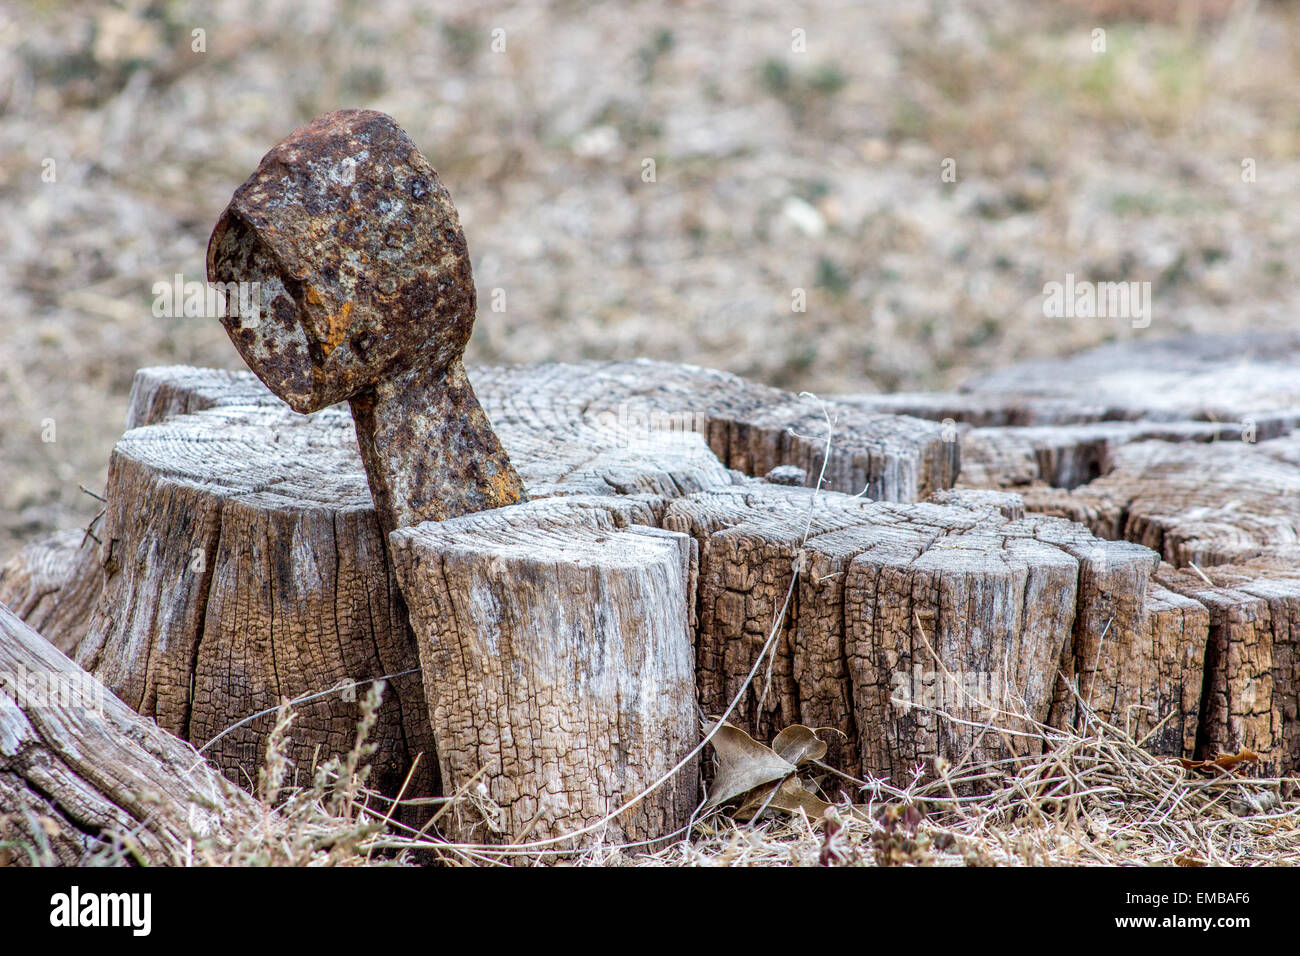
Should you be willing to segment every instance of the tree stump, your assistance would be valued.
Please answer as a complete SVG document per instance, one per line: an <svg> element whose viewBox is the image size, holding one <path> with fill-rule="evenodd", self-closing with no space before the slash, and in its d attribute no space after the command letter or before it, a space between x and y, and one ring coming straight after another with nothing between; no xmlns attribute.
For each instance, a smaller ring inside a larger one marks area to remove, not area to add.
<svg viewBox="0 0 1300 956"><path fill-rule="evenodd" d="M627 522L647 517L617 499L576 496L532 502L394 532L395 558L417 631L440 766L449 793L471 787L481 779L499 813L476 815L456 806L450 832L465 841L555 838L593 824L628 803L687 758L699 738L690 620L693 551L689 537ZM678 829L698 803L694 758L685 768L593 836L617 842L652 839Z"/></svg>
<svg viewBox="0 0 1300 956"><path fill-rule="evenodd" d="M957 392L840 396L835 399L870 410L937 420L948 418L979 428L1049 426L1089 423L1154 422L1246 423L1247 418L1261 429L1259 438L1279 437L1300 425L1300 385L1294 372L1300 357L1299 334L1260 333L1229 336L1190 336L1110 344L1066 358L1020 363L974 378Z"/></svg>
<svg viewBox="0 0 1300 956"><path fill-rule="evenodd" d="M1250 746L1281 772L1296 768L1296 602L1294 485L1300 470L1290 400L1253 384L1281 380L1272 349L1218 405L1199 400L1217 365L1202 342L1181 357L1171 346L1123 364L1115 351L1023 378L1042 394L988 386L955 396L852 397L823 404L706 370L643 361L470 370L476 392L528 488L531 503L399 531L383 546L346 412L295 416L248 375L189 369L142 370L133 391L130 424L111 463L107 511L93 562L64 541L45 563L30 549L0 579L50 622L77 593L98 595L76 658L164 727L197 743L285 696L410 669L381 715L379 777L392 792L419 752L427 755L411 792L474 792L477 811L449 821L448 831L469 840L549 839L594 825L592 839L651 839L683 823L697 790L690 771L622 813L614 812L685 757L698 740L698 708L714 717L740 696L732 720L762 741L793 722L828 729L829 762L849 773L907 778L935 757L996 757L1041 743L1033 724L1082 725L1095 716L1126 728L1156 753L1183 755ZM333 696L312 703L298 727L299 762L343 748L355 718L354 706ZM232 777L251 772L270 720L222 737L213 757ZM836 421L823 489L815 491L829 418ZM1082 395L1099 362L1119 376ZM744 685L770 637L773 654Z"/></svg>
<svg viewBox="0 0 1300 956"><path fill-rule="evenodd" d="M1121 446L1140 441L1203 442L1234 440L1262 441L1288 434L1300 424L1300 335L1263 333L1229 337L1201 336L1108 345L1065 359L1024 363L978 377L956 393L835 396L838 400L866 410L950 421L962 437L962 486L1015 488L1039 482L1072 489L1110 471L1112 454Z"/></svg>
<svg viewBox="0 0 1300 956"><path fill-rule="evenodd" d="M123 845L125 860L156 865L180 865L193 857L196 842L210 841L212 846L232 845L257 816L257 803L211 768L193 748L136 714L0 603L0 864L73 864Z"/></svg>
<svg viewBox="0 0 1300 956"><path fill-rule="evenodd" d="M77 659L146 715L185 739L204 744L243 717L336 684L418 669L421 664L361 471L350 420L340 408L302 417L292 413L249 375L193 369L146 369L136 377L125 434L111 460L107 510L93 568L75 580L97 592L96 607L76 648ZM728 461L763 470L792 465L805 473L821 468L815 430L822 406L719 373L650 363L476 371L476 388L535 496L619 495L619 513L635 506L638 523L655 525L669 499L741 480L705 443L721 448ZM956 448L934 424L848 411L854 429L835 449L828 472L846 486L906 498L951 483L957 471ZM390 698L379 718L376 780L390 793L398 789L418 752L427 756L408 796L437 790L428 714L418 674L390 679ZM292 755L300 765L348 746L356 707L334 696L303 704ZM208 753L235 779L251 779L271 720L267 717L222 736ZM690 695L678 695L694 737L697 716ZM630 793L628 781L609 791L615 797Z"/></svg>
<svg viewBox="0 0 1300 956"><path fill-rule="evenodd" d="M1165 559L1154 579L1168 592L1197 605L1195 626L1204 632L1205 695L1199 712L1196 754L1203 759L1246 746L1262 755L1264 769L1283 774L1300 766L1300 728L1296 716L1300 701L1300 633L1290 624L1300 616L1300 438L1292 435L1254 443L1231 441L1208 443L1140 442L1117 449L1106 474L1070 492L1039 487L1025 494L1027 508L1080 521L1098 535L1131 541L1152 548Z"/></svg>
<svg viewBox="0 0 1300 956"><path fill-rule="evenodd" d="M137 385L128 419L141 424L124 435L110 459L107 512L101 526L100 595L75 659L133 707L182 739L204 745L242 719L277 706L279 701L345 687L340 693L301 704L291 756L306 775L313 761L348 750L355 735L357 683L387 676L387 689L372 737L379 747L373 766L375 784L390 794L399 790L419 753L425 754L406 790L411 797L437 793L436 772L415 647L361 467L349 415L338 407L305 417L292 412L247 375L229 389L230 374L180 370L172 377L150 370ZM206 753L235 780L255 780L273 714L223 735ZM213 400L226 401L194 414L179 414Z"/></svg>
<svg viewBox="0 0 1300 956"><path fill-rule="evenodd" d="M940 495L953 504L891 505L831 494L821 497L807 541L808 499L764 488L693 496L671 504L664 526L689 530L701 539L700 624L696 641L701 704L717 710L740 688L797 565L802 572L772 668L772 688L751 688L742 711L761 740L794 721L838 730L832 749L849 766L884 777L905 773L932 756L960 754L973 746L978 756L1002 755L1003 741L984 730L941 718L935 709L969 720L1029 731L1031 721L1064 723L1074 718L1072 685L1077 684L1099 713L1110 718L1140 700L1166 715L1177 704L1177 741L1163 737L1158 744L1177 754L1194 736L1200 685L1200 635L1189 633L1170 651L1172 610L1146 587L1159 559L1147 549L1096 539L1077 525L1041 516L1020 517L1018 501L967 495ZM1097 655L1108 629L1146 636L1146 644L1128 650L1128 661ZM1182 666L1161 681L1156 662L1172 651Z"/></svg>
<svg viewBox="0 0 1300 956"><path fill-rule="evenodd" d="M1156 550L1163 560L1147 587L1158 616L1151 637L1169 650L1141 652L1175 665L1175 649L1203 643L1204 692L1193 721L1190 688L1181 707L1184 747L1203 759L1247 746L1262 755L1263 770L1287 774L1300 766L1299 701L1300 653L1291 623L1300 613L1296 567L1300 566L1300 376L1300 335L1254 334L1229 338L1193 337L1099 348L1069 359L1030 363L993 373L950 395L847 396L841 399L864 409L951 419L962 440L962 468L958 487L1015 490L1030 512L1058 515L1082 523L1099 537L1133 542ZM1103 645L1102 652L1119 654L1118 667L1143 638L1134 633ZM1178 677L1165 678L1167 701ZM1173 733L1173 721L1160 732Z"/></svg>

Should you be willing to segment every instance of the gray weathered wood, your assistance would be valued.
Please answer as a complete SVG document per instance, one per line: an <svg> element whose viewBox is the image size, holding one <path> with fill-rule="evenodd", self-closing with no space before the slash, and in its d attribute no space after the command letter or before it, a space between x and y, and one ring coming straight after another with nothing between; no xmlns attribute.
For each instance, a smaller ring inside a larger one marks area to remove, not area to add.
<svg viewBox="0 0 1300 956"><path fill-rule="evenodd" d="M1300 425L1300 383L1294 371L1300 360L1300 333L1256 333L1230 336L1189 336L1108 344L1065 358L1019 363L971 379L956 393L835 396L873 411L911 415L937 420L949 418L978 427L1052 426L1104 422L1182 422L1255 423L1261 439L1282 435Z"/></svg>
<svg viewBox="0 0 1300 956"><path fill-rule="evenodd" d="M496 808L486 814L471 800L454 807L448 830L464 840L545 839L604 823L584 842L652 839L680 828L697 804L695 761L628 810L617 812L688 756L699 739L691 626L693 551L691 538L627 521L649 518L618 499L572 497L538 501L393 532L394 554L417 634L443 780L449 793L481 786Z"/></svg>
<svg viewBox="0 0 1300 956"><path fill-rule="evenodd" d="M1124 679L1091 688L1098 675L1077 669L1074 675L1092 696L1112 699L1111 710L1141 732L1155 715L1173 714L1156 734L1202 757L1246 746L1263 755L1265 767L1287 773L1300 764L1300 754L1287 728L1296 724L1300 653L1289 623L1295 587L1292 571L1300 562L1300 375L1300 335L1258 334L1232 337L1192 337L1108 346L1067 359L1022 364L974 380L958 393L940 395L851 396L841 399L872 411L895 411L950 421L962 443L962 469L954 495L977 489L1014 489L1028 512L1063 516L1086 525L1096 536L1133 542L1154 549L1166 561L1154 575L1134 573L1115 591L1117 569L1109 569L1108 593L1121 596L1143 587L1154 614L1136 631L1119 622L1098 646L1100 670L1117 670ZM1083 711L1065 683L1058 687L1054 721L1083 720ZM1190 692L1190 675L1200 668L1206 697L1198 703ZM1087 648L1076 640L1076 658L1087 662Z"/></svg>
<svg viewBox="0 0 1300 956"><path fill-rule="evenodd" d="M1261 353L1232 396L1190 401L1182 377L1203 383L1225 365L1201 347L1143 353L1167 392L1142 403L1141 362L1121 367L1084 403L1085 373L1043 372L962 396L829 403L836 431L823 492L755 479L776 469L817 480L826 428L821 404L705 370L643 361L473 370L474 385L535 502L397 534L395 572L377 530L347 417L336 410L295 417L247 376L188 369L142 371L132 398L132 423L114 455L99 566L99 608L77 653L134 705L196 741L285 694L418 665L423 673L386 712L380 759L391 786L418 750L437 757L448 790L479 780L503 814L461 817L454 831L473 840L555 835L601 819L698 740L694 706L717 715L738 691L778 618L774 655L743 696L733 720L763 740L793 721L829 729L830 761L849 772L907 776L936 757L1001 757L1009 744L979 723L1080 725L1092 714L1126 727L1160 754L1249 745L1279 769L1292 768L1297 656L1287 620L1293 584L1283 562L1297 540L1295 438L1245 443L1239 438L1289 430L1290 403L1251 385L1259 375L1276 382L1280 363ZM608 827L606 837L648 836L682 815L693 790L681 780ZM332 699L301 729L302 747L337 747L355 714ZM659 725L675 728L648 742L649 714L623 705L635 673L656 675ZM249 766L265 728L251 727L217 756L228 771ZM883 408L958 419L967 397L975 408L953 426L881 414ZM600 671L618 691L614 706L575 675ZM623 640L635 617L646 644ZM1114 357L1083 363L1097 377ZM37 602L58 609L58 590Z"/></svg>
<svg viewBox="0 0 1300 956"><path fill-rule="evenodd" d="M203 745L245 717L277 706L280 700L322 692L342 684L392 675L375 729L374 781L390 794L400 788L418 753L433 757L415 647L361 468L348 415L337 409L300 417L278 403L220 405L133 429L124 435L110 459L107 512L100 528L102 588L75 658L136 709L181 738ZM354 735L359 696L354 690L302 703L291 755L305 774L317 759L348 750ZM213 762L238 780L255 779L273 717L269 714L220 738L209 751ZM421 797L436 791L435 761L422 760L407 793Z"/></svg>
<svg viewBox="0 0 1300 956"><path fill-rule="evenodd" d="M1163 717L1175 703L1177 736L1158 741L1165 752L1182 752L1185 723L1194 735L1205 633L1189 626L1177 650L1182 666L1161 683L1156 662L1169 652L1163 595L1148 595L1147 582L1159 559L1146 548L1095 539L1080 526L1044 516L1020 516L1016 502L975 494L944 495L952 505L894 505L825 493L809 511L808 492L755 485L686 497L670 504L663 523L700 541L699 620L697 631L697 679L702 707L717 712L738 691L777 617L797 565L802 570L779 637L770 674L746 693L737 720L762 740L794 721L833 729L832 759L882 777L905 774L934 756L1004 755L1003 741L990 732L939 717L936 707L963 720L1026 729L1031 721L1073 722L1076 715L1064 681L1077 684L1104 718L1123 716L1132 703L1147 703Z"/></svg>
<svg viewBox="0 0 1300 956"><path fill-rule="evenodd" d="M1017 487L1038 482L1071 489L1108 472L1115 451L1126 444L1151 440L1202 442L1247 439L1261 441L1288 434L1300 424L1300 335L1261 333L1228 337L1200 336L1107 345L1068 358L1022 363L975 378L955 393L834 396L839 401L871 412L902 414L948 422L961 435L962 471L959 483L969 487Z"/></svg>
<svg viewBox="0 0 1300 956"><path fill-rule="evenodd" d="M1300 434L1254 443L1229 441L1206 444L1146 441L1118 449L1108 472L1087 485L1068 492L1042 488L1024 492L1028 508L1060 514L1087 525L1098 535L1127 539L1157 550L1166 561L1179 567L1215 565L1242 561L1300 545Z"/></svg>
<svg viewBox="0 0 1300 956"><path fill-rule="evenodd" d="M233 845L258 816L256 802L210 767L193 748L136 714L0 603L0 863L72 863L125 846L124 861L168 865L189 863L197 845L206 842L211 850Z"/></svg>
<svg viewBox="0 0 1300 956"><path fill-rule="evenodd" d="M1209 623L1206 654L1206 681L1199 722L1196 752L1202 759L1248 747L1262 756L1261 773L1293 774L1300 765L1300 553L1260 557L1236 564L1219 565L1196 572L1163 565L1157 581L1205 610Z"/></svg>
<svg viewBox="0 0 1300 956"><path fill-rule="evenodd" d="M203 743L248 714L275 706L277 700L419 666L405 609L378 533L348 417L336 408L303 418L290 412L249 375L187 368L142 370L132 391L127 431L110 462L109 503L96 560L98 603L76 652L82 662L143 712L184 738ZM764 469L790 464L813 469L821 405L705 370L636 362L476 371L476 386L535 497L587 493L624 496L649 508L646 523L656 523L667 501L687 493L730 485L740 477L709 449L709 441L724 450L729 462ZM907 497L950 484L956 468L955 449L932 423L845 412L858 425L836 449L831 477L849 486L870 486L879 494ZM417 753L434 750L417 677L394 678L378 728L377 781L394 791ZM347 743L356 706L335 696L305 704L292 755L303 765ZM225 735L212 749L213 760L237 778L253 774L270 717ZM435 761L428 759L408 796L432 790Z"/></svg>
<svg viewBox="0 0 1300 956"><path fill-rule="evenodd" d="M101 584L97 543L82 530L69 530L33 542L22 549L0 568L0 601L62 651L70 653L84 636Z"/></svg>

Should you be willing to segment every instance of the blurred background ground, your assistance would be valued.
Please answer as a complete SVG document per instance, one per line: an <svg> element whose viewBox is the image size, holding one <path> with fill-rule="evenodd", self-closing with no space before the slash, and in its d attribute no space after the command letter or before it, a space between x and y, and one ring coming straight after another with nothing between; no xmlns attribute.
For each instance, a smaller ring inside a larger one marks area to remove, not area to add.
<svg viewBox="0 0 1300 956"><path fill-rule="evenodd" d="M97 506L77 485L100 491L136 367L175 363L242 367L215 320L154 318L152 286L177 274L201 280L207 236L230 195L272 144L317 113L366 105L391 113L430 157L460 208L473 256L481 306L470 357L479 363L645 356L724 368L771 384L823 392L946 388L983 369L1126 337L1295 327L1300 149L1300 8L1296 4L1163 0L810 2L452 3L250 0L100 4L0 1L0 560L34 535L87 522ZM1042 287L1069 274L1096 281L1152 281L1154 302L1149 329L1118 319L1045 319ZM792 311L793 289L806 290L806 312ZM942 181L944 159L955 160L956 183ZM1257 180L1243 183L1242 160L1254 161ZM655 182L642 181L644 159L655 160ZM1094 29L1105 29L1106 52L1094 52ZM491 311L495 289L504 292L505 312ZM191 49L200 28L207 51Z"/></svg>

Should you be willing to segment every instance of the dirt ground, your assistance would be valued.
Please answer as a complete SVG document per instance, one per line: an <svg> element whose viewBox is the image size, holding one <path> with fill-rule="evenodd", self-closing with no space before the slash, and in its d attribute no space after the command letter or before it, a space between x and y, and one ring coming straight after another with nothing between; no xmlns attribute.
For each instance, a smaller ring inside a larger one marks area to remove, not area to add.
<svg viewBox="0 0 1300 956"><path fill-rule="evenodd" d="M101 489L135 369L173 362L241 367L215 320L154 318L152 286L177 274L201 280L206 239L228 197L275 141L322 111L370 106L393 114L436 165L462 213L481 296L472 360L502 362L645 356L716 366L775 384L822 392L946 388L983 369L1125 337L1295 327L1300 168L1300 5L1244 2L811 2L459 3L246 1L101 4L2 0L0 21L0 560L29 538L89 521ZM1152 282L1150 328L1119 319L1044 318L1044 283L1090 279Z"/></svg>

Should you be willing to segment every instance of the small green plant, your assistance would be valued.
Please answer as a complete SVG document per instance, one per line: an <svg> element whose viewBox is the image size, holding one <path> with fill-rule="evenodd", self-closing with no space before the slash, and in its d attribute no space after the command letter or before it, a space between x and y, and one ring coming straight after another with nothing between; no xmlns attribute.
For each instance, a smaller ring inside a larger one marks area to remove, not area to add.
<svg viewBox="0 0 1300 956"><path fill-rule="evenodd" d="M848 291L850 286L850 276L836 261L826 255L819 256L817 268L817 284L837 297L845 295Z"/></svg>
<svg viewBox="0 0 1300 956"><path fill-rule="evenodd" d="M649 82L653 77L655 68L661 58L673 49L675 42L675 37L673 31L667 28L659 28L648 43L640 47L637 51L636 56L641 68L643 82Z"/></svg>
<svg viewBox="0 0 1300 956"><path fill-rule="evenodd" d="M821 63L806 73L795 72L783 59L768 57L761 65L759 75L760 86L770 95L781 100L793 111L800 114L814 112L825 106L825 101L834 96L847 86L848 77L836 63L828 61Z"/></svg>
<svg viewBox="0 0 1300 956"><path fill-rule="evenodd" d="M791 89L791 73L787 64L782 60L775 58L768 58L763 63L760 70L760 79L763 89L771 95L778 98L784 98Z"/></svg>
<svg viewBox="0 0 1300 956"><path fill-rule="evenodd" d="M452 21L444 21L441 25L442 36L449 49L456 64L463 68L471 64L485 44L484 31L474 25Z"/></svg>
<svg viewBox="0 0 1300 956"><path fill-rule="evenodd" d="M808 80L808 85L810 89L823 96L832 96L841 91L847 84L848 80L837 64L830 62L821 64L813 71Z"/></svg>

